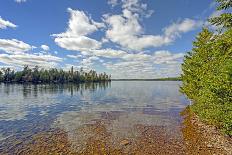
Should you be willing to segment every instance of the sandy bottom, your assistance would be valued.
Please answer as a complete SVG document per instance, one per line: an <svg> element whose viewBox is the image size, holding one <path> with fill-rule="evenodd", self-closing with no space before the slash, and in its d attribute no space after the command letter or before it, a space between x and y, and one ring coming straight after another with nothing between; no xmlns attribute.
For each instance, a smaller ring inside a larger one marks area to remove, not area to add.
<svg viewBox="0 0 232 155"><path fill-rule="evenodd" d="M75 141L70 140L68 133L61 129L52 129L43 133L33 134L24 141L19 141L16 136L9 138L1 144L2 148L0 148L1 155L9 154L26 155L46 155L50 154L55 155L77 155L119 155L123 154L130 155L184 155L193 155L197 154L204 155L228 155L232 154L232 146L229 139L222 136L216 131L210 127L201 124L197 118L187 110L181 113L184 118L181 125L177 127L179 132L174 131L170 133L170 129L165 126L148 126L137 124L133 126L133 132L137 134L133 136L122 136L118 137L108 130L107 127L110 122L97 120L90 124L86 124L75 130L75 133L78 135Z"/></svg>

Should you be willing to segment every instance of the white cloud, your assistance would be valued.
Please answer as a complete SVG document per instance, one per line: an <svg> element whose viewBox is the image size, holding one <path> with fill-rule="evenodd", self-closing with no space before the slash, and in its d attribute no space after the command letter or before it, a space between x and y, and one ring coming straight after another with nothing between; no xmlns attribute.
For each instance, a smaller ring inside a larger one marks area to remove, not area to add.
<svg viewBox="0 0 232 155"><path fill-rule="evenodd" d="M45 45L41 45L41 48L46 51L49 51L50 50L49 46Z"/></svg>
<svg viewBox="0 0 232 155"><path fill-rule="evenodd" d="M77 10L73 10L70 8L68 8L68 12L70 13L70 18L68 24L68 28L66 32L59 34L53 34L53 36L60 37L75 37L84 36L90 34L98 29L99 24L94 24L92 19L91 19L82 11Z"/></svg>
<svg viewBox="0 0 232 155"><path fill-rule="evenodd" d="M67 57L74 59L82 58L84 56L82 55L67 55Z"/></svg>
<svg viewBox="0 0 232 155"><path fill-rule="evenodd" d="M182 61L184 55L183 53L179 53L173 54L171 52L167 51L157 51L151 55L142 53L136 54L125 54L120 61L118 61L114 63L110 62L104 63L103 64L106 68L111 73L113 78L144 78L155 78L173 76L178 76L181 72L180 65ZM161 68L156 66L158 65L162 67Z"/></svg>
<svg viewBox="0 0 232 155"><path fill-rule="evenodd" d="M13 65L21 67L24 65L34 66L47 67L45 68L50 67L58 65L57 64L57 62L59 62L63 59L54 56L48 55L43 55L25 54L17 54L13 55L5 54L0 54L0 62L6 64Z"/></svg>
<svg viewBox="0 0 232 155"><path fill-rule="evenodd" d="M195 29L198 28L203 25L203 22L202 21L198 21L191 19L187 18L182 21L174 23L164 29L165 36L168 38L170 38L170 40L174 40L178 35L179 37L181 33L185 33Z"/></svg>
<svg viewBox="0 0 232 155"><path fill-rule="evenodd" d="M95 61L99 61L101 59L99 57L95 56L92 56L82 59L81 63L80 61L79 63L79 67L84 69L85 70L91 70L92 69L95 62Z"/></svg>
<svg viewBox="0 0 232 155"><path fill-rule="evenodd" d="M0 50L2 50L8 53L23 53L27 51L32 50L34 47L35 49L35 47L23 42L24 41L20 41L16 39L10 39L12 40L6 39L0 39Z"/></svg>
<svg viewBox="0 0 232 155"><path fill-rule="evenodd" d="M55 38L55 40L56 44L65 49L70 50L79 51L93 49L97 49L101 47L101 43L95 40L85 36L82 36L78 37L61 37Z"/></svg>
<svg viewBox="0 0 232 155"><path fill-rule="evenodd" d="M147 10L147 4L141 3L140 4L140 0L122 0L122 4L123 2L122 7L123 9L127 9L131 11L132 12L140 12L140 13L146 10Z"/></svg>
<svg viewBox="0 0 232 155"><path fill-rule="evenodd" d="M100 58L96 56L92 56L88 55L90 56L76 55L68 55L66 56L73 59L77 59L76 63L74 64L66 64L64 68L66 70L70 69L72 66L76 69L79 70L81 68L87 71L93 69L94 66L93 66L97 60L98 61L101 62L102 58L101 60Z"/></svg>
<svg viewBox="0 0 232 155"><path fill-rule="evenodd" d="M148 8L147 4L143 3L141 3L141 0L121 0L122 2L122 9L124 10L128 10L134 13L136 13L141 16L143 16L147 18L149 18L154 12L154 10L148 10Z"/></svg>
<svg viewBox="0 0 232 155"><path fill-rule="evenodd" d="M164 29L164 34L160 35L147 35L143 34L143 29L140 24L139 21L139 16L126 9L124 9L122 15L119 15L105 16L105 21L108 25L110 27L106 32L106 38L107 38L113 42L118 44L125 48L128 48L134 50L140 50L151 47L158 47L170 44L171 43L181 34L195 29L199 27L202 23L203 22L193 20L191 19L184 19L183 21L176 23L174 23Z"/></svg>
<svg viewBox="0 0 232 155"><path fill-rule="evenodd" d="M92 61L98 60L100 59L96 56L92 56L87 58L86 58L82 60L82 64L84 65L88 64L92 64Z"/></svg>
<svg viewBox="0 0 232 155"><path fill-rule="evenodd" d="M175 64L181 62L178 60L182 60L184 56L184 53L182 53L172 54L171 52L167 51L157 51L153 54L152 59L154 64Z"/></svg>
<svg viewBox="0 0 232 155"><path fill-rule="evenodd" d="M103 23L94 21L92 18L82 11L69 9L70 17L67 30L63 33L51 35L56 38L54 39L56 44L63 48L69 50L78 51L81 53L77 55L66 55L70 58L77 59L78 65L86 69L89 69L95 67L94 61L102 62L97 65L103 65L107 70L107 72L112 74L114 78L118 77L133 78L137 77L140 78L155 78L165 76L179 75L181 71L180 67L184 54L182 53L172 53L168 51L157 51L153 52L149 50L145 52L144 49L155 47L161 47L172 43L183 34L193 30L199 27L203 24L201 21L186 18L173 23L163 28L160 34L146 34L145 30L141 24L144 17L150 17L154 11L152 10L148 10L148 6L139 0L112 0L107 2L113 6L114 6L120 3L122 8L122 13L114 15L108 14L103 15ZM101 29L102 27L105 32L105 36L102 37L100 41L91 38L91 34ZM105 45L112 45L113 42L113 48L104 48L110 46L102 46ZM104 61L100 58L106 58Z"/></svg>
<svg viewBox="0 0 232 155"><path fill-rule="evenodd" d="M26 2L28 0L15 0L15 2L20 3Z"/></svg>
<svg viewBox="0 0 232 155"><path fill-rule="evenodd" d="M1 50L5 53L1 54L0 55L0 62L6 65L8 65L16 67L21 67L25 65L32 66L38 66L48 68L53 67L58 65L58 62L60 62L64 59L48 54L44 54L41 52L36 54L31 51L35 47L21 41L14 39L0 39L0 50Z"/></svg>
<svg viewBox="0 0 232 155"><path fill-rule="evenodd" d="M12 28L16 28L18 26L9 21L5 20L3 18L2 19L0 15L0 29L6 29L8 27Z"/></svg>
<svg viewBox="0 0 232 155"><path fill-rule="evenodd" d="M53 34L52 36L56 37L55 40L56 44L63 48L70 50L79 51L86 51L100 49L101 51L102 43L106 43L110 41L117 44L121 46L121 48L138 51L148 48L153 47L159 47L170 44L175 41L178 36L179 38L181 34L195 29L200 26L202 22L187 18L181 21L172 24L163 29L163 34L157 35L153 35L145 34L143 28L140 23L141 17L147 10L147 4L141 3L140 4L140 0L121 0L122 4L122 14L116 15L111 15L107 14L103 15L103 20L105 23L98 23L93 20L84 13L83 11L68 9L68 11L70 14L69 26L66 32L58 34ZM107 24L106 37L103 37L101 41L98 41L89 37L90 34L96 31L100 28L105 27ZM110 3L119 2L117 1L107 1Z"/></svg>
<svg viewBox="0 0 232 155"><path fill-rule="evenodd" d="M159 47L167 45L175 41L177 37L184 33L188 32L197 28L203 24L202 22L187 18L181 21L172 24L163 29L163 33L159 35L145 34L144 30L140 23L144 17L150 17L155 10L148 10L147 4L141 2L141 0L121 0L122 8L122 14L112 15L106 14L102 17L104 17L104 22L107 24L108 28L106 31L106 38L114 43L119 44L123 48L140 51L146 48L153 47Z"/></svg>
<svg viewBox="0 0 232 155"><path fill-rule="evenodd" d="M40 54L38 55L34 54L23 53L19 54L0 54L0 62L5 64L7 65L11 65L19 67L21 67L25 65L32 66L36 66L36 65L40 67L49 68L54 67L58 65L57 63L62 61L62 58L56 57L56 56Z"/></svg>
<svg viewBox="0 0 232 155"><path fill-rule="evenodd" d="M66 32L58 34L54 34L51 36L55 37L55 40L56 44L63 48L70 50L74 50L78 51L88 49L97 49L101 47L101 42L98 41L94 39L92 39L88 37L87 36L96 31L100 28L104 27L104 24L102 23L96 22L86 15L83 11L75 10L68 8L68 11L70 14L69 24L67 29Z"/></svg>
<svg viewBox="0 0 232 155"><path fill-rule="evenodd" d="M86 53L90 55L93 55L101 57L110 58L121 58L125 55L128 54L124 51L120 50L116 50L108 48L109 49L107 49L91 50L87 52Z"/></svg>
<svg viewBox="0 0 232 155"><path fill-rule="evenodd" d="M118 0L108 0L108 4L112 6L113 7L117 5L118 4Z"/></svg>

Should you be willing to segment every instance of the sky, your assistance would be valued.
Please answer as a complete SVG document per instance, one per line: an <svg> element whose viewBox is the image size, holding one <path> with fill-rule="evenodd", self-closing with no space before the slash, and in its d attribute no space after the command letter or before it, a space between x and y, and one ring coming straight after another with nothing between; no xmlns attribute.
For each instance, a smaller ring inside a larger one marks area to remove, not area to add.
<svg viewBox="0 0 232 155"><path fill-rule="evenodd" d="M61 68L67 70L72 66L76 69L82 68L86 70L94 69L98 72L105 72L112 75L113 79L122 78L150 78L175 77L181 75L181 64L186 53L192 49L192 43L197 35L201 30L203 26L208 26L207 18L220 14L220 12L215 11L216 3L212 0L132 0L1 0L0 5L0 67L10 67L17 70L26 65L33 67L38 66L42 68Z"/></svg>

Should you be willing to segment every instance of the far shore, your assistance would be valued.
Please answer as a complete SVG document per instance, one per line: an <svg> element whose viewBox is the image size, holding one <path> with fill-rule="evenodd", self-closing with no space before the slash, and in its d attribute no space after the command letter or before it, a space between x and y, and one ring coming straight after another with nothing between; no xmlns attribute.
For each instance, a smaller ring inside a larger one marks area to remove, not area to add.
<svg viewBox="0 0 232 155"><path fill-rule="evenodd" d="M178 78L167 78L153 79L111 79L111 81L181 81L181 79L177 77Z"/></svg>

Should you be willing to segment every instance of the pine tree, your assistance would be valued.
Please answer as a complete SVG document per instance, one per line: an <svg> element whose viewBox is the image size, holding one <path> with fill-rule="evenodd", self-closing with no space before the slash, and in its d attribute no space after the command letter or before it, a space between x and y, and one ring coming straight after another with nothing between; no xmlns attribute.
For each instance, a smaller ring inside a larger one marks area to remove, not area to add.
<svg viewBox="0 0 232 155"><path fill-rule="evenodd" d="M232 136L232 68L232 40L231 13L225 13L217 17L210 19L211 22L217 26L223 27L223 31L219 34L215 34L214 32L210 32L207 28L203 28L202 32L196 37L196 41L193 44L193 49L185 57L182 67L183 72L182 77L183 85L180 90L195 102L190 108L202 119L221 128L225 133ZM232 4L232 0L217 0L219 4L218 10L231 8Z"/></svg>

